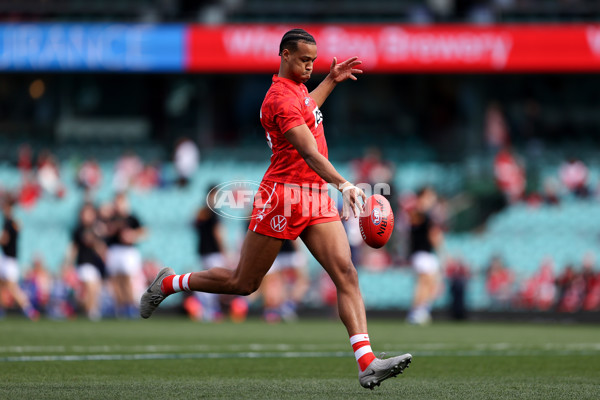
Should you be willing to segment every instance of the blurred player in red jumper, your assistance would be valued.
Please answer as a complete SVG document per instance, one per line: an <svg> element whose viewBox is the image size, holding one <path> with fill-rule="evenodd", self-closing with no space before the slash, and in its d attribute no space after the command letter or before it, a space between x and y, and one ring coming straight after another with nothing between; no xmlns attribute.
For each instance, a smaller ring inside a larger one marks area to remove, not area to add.
<svg viewBox="0 0 600 400"><path fill-rule="evenodd" d="M337 289L339 315L348 332L359 368L359 382L364 387L372 389L386 379L400 373L410 363L412 356L408 354L383 360L375 357L370 347L365 310L359 287L357 273L352 263L347 237L334 203L327 193L327 183L341 191L343 200L342 218L357 217L362 209L359 199L365 200L364 192L341 176L330 162L323 127L323 117L320 108L337 84L348 79L354 80L362 71L356 68L362 63L355 56L339 64L334 57L329 73L315 90L309 93L304 84L310 78L317 55L316 40L303 29L295 29L286 33L281 40L279 52L281 59L279 73L273 77L273 81L260 110L261 122L266 132L266 139L272 151L271 162L254 202L252 218L241 252L240 260L236 270L221 268L179 275L169 268L162 270L143 296L141 302L141 316L147 319L165 297L177 291L196 291L248 295L257 290L280 250L285 239L295 240L298 236L331 277Z"/></svg>

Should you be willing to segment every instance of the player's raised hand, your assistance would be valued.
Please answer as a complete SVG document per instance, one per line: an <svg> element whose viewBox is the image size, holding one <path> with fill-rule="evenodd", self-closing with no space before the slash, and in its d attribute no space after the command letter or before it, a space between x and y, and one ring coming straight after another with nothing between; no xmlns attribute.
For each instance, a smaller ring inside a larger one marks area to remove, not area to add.
<svg viewBox="0 0 600 400"><path fill-rule="evenodd" d="M362 61L358 60L358 57L354 56L339 64L337 63L337 59L338 58L334 57L330 68L330 75L336 83L338 83L348 79L357 80L356 74L362 74L363 71L360 69L354 68L362 64Z"/></svg>

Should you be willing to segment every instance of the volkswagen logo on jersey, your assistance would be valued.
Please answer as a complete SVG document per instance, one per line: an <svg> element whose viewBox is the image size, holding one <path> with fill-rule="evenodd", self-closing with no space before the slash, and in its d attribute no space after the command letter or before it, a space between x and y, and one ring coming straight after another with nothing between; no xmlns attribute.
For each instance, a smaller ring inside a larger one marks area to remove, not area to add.
<svg viewBox="0 0 600 400"><path fill-rule="evenodd" d="M277 215L271 218L270 225L273 230L277 232L281 232L286 229L287 223L287 218L282 215Z"/></svg>

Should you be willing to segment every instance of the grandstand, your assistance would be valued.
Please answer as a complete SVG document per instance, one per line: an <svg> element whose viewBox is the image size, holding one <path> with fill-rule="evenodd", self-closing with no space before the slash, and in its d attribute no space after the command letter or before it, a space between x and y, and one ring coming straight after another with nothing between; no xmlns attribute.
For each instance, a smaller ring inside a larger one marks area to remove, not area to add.
<svg viewBox="0 0 600 400"><path fill-rule="evenodd" d="M560 206L519 204L511 206L489 218L484 232L448 232L443 254L461 258L472 268L473 276L468 296L470 308L485 309L489 303L485 287L486 268L494 255L501 255L514 268L519 280L523 281L535 273L544 259L551 257L556 264L556 273L569 264L578 264L586 253L592 253L600 257L597 241L599 230L597 222L600 217L600 204L596 201L566 198ZM195 252L196 240L192 222L196 209L203 204L206 190L210 183L240 180L258 180L266 168L266 163L205 160L188 188L182 189L175 186L154 189L150 192L133 190L130 194L133 209L150 230L149 238L140 245L144 257L182 269L195 269L198 264ZM60 199L44 195L32 209L20 209L17 215L23 226L21 245L23 265L30 265L35 257L41 255L51 270L57 273L61 268L76 220L77 212L84 200L84 191L76 185L77 168L75 162L61 168L61 176L66 185L66 195ZM409 269L397 266L386 271L371 272L361 270L361 284L367 306L373 309L403 309L410 305L413 276ZM416 190L426 182L446 189L448 193L460 193L465 187L464 172L459 168L446 168L436 163L422 163L414 162L397 165L395 182L406 190ZM101 162L104 179L95 196L95 201L100 204L111 199L115 193L112 183L114 161ZM245 226L242 221L224 220L231 252L237 252ZM19 171L10 165L0 167L0 178L5 190L18 188L21 179ZM310 268L315 279L319 276L319 265L313 260ZM172 166L168 162L163 168L164 175L174 177ZM441 298L439 306L443 306L449 299ZM350 173L349 168L341 168L342 172Z"/></svg>
<svg viewBox="0 0 600 400"><path fill-rule="evenodd" d="M588 252L600 260L600 204L598 197L600 170L596 155L600 139L600 118L597 91L600 67L594 22L600 17L600 7L592 2L450 1L310 1L294 4L285 1L245 0L212 2L135 0L113 2L76 0L46 1L25 0L17 2L0 2L1 24L0 75L0 190L18 193L24 177L17 167L19 148L26 142L37 155L46 148L58 158L65 195L59 198L45 194L31 207L17 210L22 225L21 264L26 267L40 254L53 274L60 271L78 211L86 196L75 179L82 161L97 159L104 179L92 198L97 205L111 199L116 190L113 183L116 160L130 148L145 162L159 164L162 184L150 190L131 190L132 207L151 231L140 247L144 257L183 270L197 267L196 238L190 223L210 183L260 179L270 155L256 115L273 71L272 64L259 64L260 56L247 62L250 72L238 65L246 48L266 59L265 52L250 42L228 47L227 37L243 38L244 30L264 32L266 40L283 20L286 26L308 22L340 53L357 51L365 60L366 73L358 82L338 88L324 108L331 158L340 170L351 177L354 162L375 145L393 165L393 186L400 198L430 183L449 201L445 255L462 258L472 271L467 297L470 308L484 310L490 305L486 289L486 269L492 257L499 254L513 268L519 284L534 275L546 257L553 259L556 276L569 264L578 265ZM495 182L494 159L496 149L486 136L488 107L500 103L511 144L524 161L527 178L526 198L542 192L547 178L559 181L559 168L566 159L576 156L587 164L589 196L581 199L560 188L560 206L526 202L506 203ZM392 261L383 272L360 265L361 283L368 309L408 309L413 278L396 242L387 247ZM386 52L366 39L381 38L393 28L401 28L403 34L392 38L424 44L424 36L458 41L456 53L401 53L391 61L381 55ZM188 187L176 188L172 154L178 137L189 136L199 145L202 160ZM521 43L543 43L546 34L566 35L574 32L581 53L555 54L552 49L529 58ZM244 227L242 221L226 220L230 251L236 252ZM214 58L194 58L207 43L224 42L214 49ZM500 45L491 55L474 53L491 38ZM500 62L495 58L507 42L513 54ZM461 54L459 39L483 37L481 42L469 42ZM319 267L314 260L310 263L313 280L319 279ZM30 53L16 50L29 37ZM437 302L440 309L449 303L447 294ZM320 75L327 69L327 60L317 67ZM83 37L91 43L88 47L77 41ZM144 50L130 57L136 45ZM116 25L120 35L110 36ZM439 22L455 25L430 25Z"/></svg>

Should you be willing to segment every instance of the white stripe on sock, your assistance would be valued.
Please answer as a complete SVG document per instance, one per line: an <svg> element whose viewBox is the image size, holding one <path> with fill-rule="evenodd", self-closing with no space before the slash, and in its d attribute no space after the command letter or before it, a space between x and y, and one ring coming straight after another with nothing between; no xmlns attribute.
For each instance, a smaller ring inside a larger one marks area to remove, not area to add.
<svg viewBox="0 0 600 400"><path fill-rule="evenodd" d="M364 355L372 352L371 346L367 345L365 346L364 346L355 351L355 357L357 361Z"/></svg>
<svg viewBox="0 0 600 400"><path fill-rule="evenodd" d="M350 337L350 341L351 345L353 345L358 342L365 341L369 341L369 336L366 334L357 334Z"/></svg>
<svg viewBox="0 0 600 400"><path fill-rule="evenodd" d="M191 274L192 273L188 273L184 275L183 282L182 281L183 286L183 290L188 291L190 291L189 285L189 281Z"/></svg>
<svg viewBox="0 0 600 400"><path fill-rule="evenodd" d="M175 275L172 282L173 282L173 290L176 292L178 292L182 290L179 285L179 283L180 275Z"/></svg>

